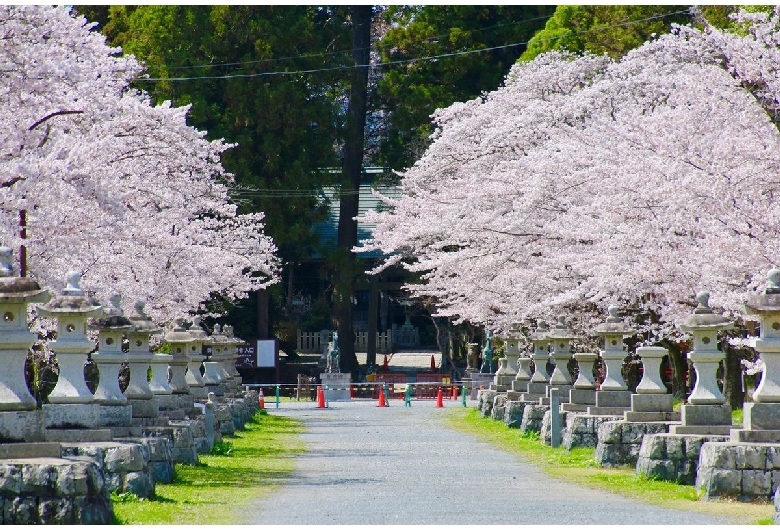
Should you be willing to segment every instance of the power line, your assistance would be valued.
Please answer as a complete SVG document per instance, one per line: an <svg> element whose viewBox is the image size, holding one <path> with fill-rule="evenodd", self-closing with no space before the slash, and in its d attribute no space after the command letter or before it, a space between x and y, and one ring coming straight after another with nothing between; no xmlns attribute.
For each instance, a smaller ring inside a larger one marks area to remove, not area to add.
<svg viewBox="0 0 780 530"><path fill-rule="evenodd" d="M166 66L166 70L198 69L213 68L225 66L238 66L267 63L314 58L321 58L352 53L356 50L364 51L367 48L360 48L354 49L350 48L345 50L293 56L245 61L222 63L214 63L184 66ZM552 15L526 19L510 23L496 25L470 30L467 31L470 33L481 32L493 29L512 26L536 21L550 19ZM417 42L429 42L449 36L449 33L424 38Z"/></svg>
<svg viewBox="0 0 780 530"><path fill-rule="evenodd" d="M527 45L529 41L523 42L459 52L453 52L432 56L363 65L348 65L326 68L252 73L244 74L228 74L216 76L182 77L159 78L145 77L138 77L133 81L158 82L162 81L177 82L203 80L242 79L275 76L300 75L353 69L358 68L383 67L461 56L487 52ZM550 41L574 35L582 35L659 19L681 14L687 14L690 10L683 10L626 22L579 32L571 32L565 35L551 37L543 40Z"/></svg>

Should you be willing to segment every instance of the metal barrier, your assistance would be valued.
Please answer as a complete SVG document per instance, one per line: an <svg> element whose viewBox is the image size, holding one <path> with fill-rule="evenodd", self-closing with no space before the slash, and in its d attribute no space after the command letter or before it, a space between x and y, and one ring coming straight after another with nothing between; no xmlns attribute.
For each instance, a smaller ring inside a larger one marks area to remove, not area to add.
<svg viewBox="0 0 780 530"><path fill-rule="evenodd" d="M450 385L451 379L451 375L447 374L427 373L418 373L416 376L416 383L421 385L414 388L417 390L416 397L420 399L436 399L438 392L438 388L443 385ZM431 383L437 383L432 386Z"/></svg>
<svg viewBox="0 0 780 530"><path fill-rule="evenodd" d="M442 389L443 399L449 401L459 399L465 408L467 392L463 381L450 381L446 375L439 381L421 381L413 383L407 383L405 374L382 374L374 381L362 383L350 383L347 387L326 386L313 382L296 384L254 383L241 385L248 389L262 390L265 398L266 408L273 402L275 408L280 408L281 396L298 402L302 399L316 401L317 387L322 387L326 395L331 391L342 390L349 390L351 398L357 401L364 400L378 400L382 388L386 388L386 399L403 400L407 402L412 399L421 400L437 399L439 389ZM427 376L442 374L423 374Z"/></svg>

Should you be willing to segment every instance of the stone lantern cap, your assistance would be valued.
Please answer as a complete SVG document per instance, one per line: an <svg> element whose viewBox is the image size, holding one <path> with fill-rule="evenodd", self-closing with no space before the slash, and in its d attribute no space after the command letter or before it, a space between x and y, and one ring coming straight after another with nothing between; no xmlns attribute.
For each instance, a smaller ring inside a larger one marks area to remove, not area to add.
<svg viewBox="0 0 780 530"><path fill-rule="evenodd" d="M236 345L244 344L245 342L244 340L239 338L234 335L234 329L232 325L226 325L222 327L223 333L231 344Z"/></svg>
<svg viewBox="0 0 780 530"><path fill-rule="evenodd" d="M183 327L184 319L178 317L175 321L175 326L173 330L165 334L163 340L168 343L187 343L195 341L190 333Z"/></svg>
<svg viewBox="0 0 780 530"><path fill-rule="evenodd" d="M521 324L516 323L511 325L510 329L501 335L500 338L506 340L506 339L515 340L522 338L523 335L521 329Z"/></svg>
<svg viewBox="0 0 780 530"><path fill-rule="evenodd" d="M201 328L200 323L200 317L195 316L192 320L192 324L188 331L191 337L195 340L204 342L208 340L208 336L206 332Z"/></svg>
<svg viewBox="0 0 780 530"><path fill-rule="evenodd" d="M144 334L155 334L160 333L164 330L155 324L150 316L147 315L145 311L145 301L139 300L134 303L134 309L135 313L128 318L134 328L130 332Z"/></svg>
<svg viewBox="0 0 780 530"><path fill-rule="evenodd" d="M79 315L83 317L98 317L104 315L103 307L93 298L87 295L80 287L81 274L77 271L71 271L67 273L66 285L61 294L54 295L48 303L38 308L38 312L41 316L48 317L55 317L67 315Z"/></svg>
<svg viewBox="0 0 780 530"><path fill-rule="evenodd" d="M610 305L608 308L608 316L605 322L595 327L592 333L598 336L615 335L621 335L624 337L629 337L634 335L638 332L624 323L622 319L618 315L619 307L615 305Z"/></svg>
<svg viewBox="0 0 780 530"><path fill-rule="evenodd" d="M774 268L768 272L768 283L762 294L753 297L745 304L746 314L756 314L776 312L780 312L780 269Z"/></svg>
<svg viewBox="0 0 780 530"><path fill-rule="evenodd" d="M215 324L213 333L210 338L212 344L226 344L229 342L229 338L224 334L223 329L219 324ZM224 327L227 328L227 326Z"/></svg>
<svg viewBox="0 0 780 530"><path fill-rule="evenodd" d="M120 306L121 299L121 295L115 293L110 296L111 307L104 309L104 318L99 318L90 328L99 330L112 331L128 330L133 327L132 323L128 318L124 316L123 312Z"/></svg>
<svg viewBox="0 0 780 530"><path fill-rule="evenodd" d="M8 247L0 247L0 303L44 303L50 300L50 295L48 291L41 288L37 281L31 278L14 276L12 250Z"/></svg>
<svg viewBox="0 0 780 530"><path fill-rule="evenodd" d="M567 325L565 321L565 316L560 315L556 324L547 334L547 338L554 340L577 340L582 338L575 334Z"/></svg>
<svg viewBox="0 0 780 530"><path fill-rule="evenodd" d="M531 333L529 339L536 342L543 341L548 341L552 340L547 336L550 331L545 321L540 319L537 323L537 327L535 331Z"/></svg>
<svg viewBox="0 0 780 530"><path fill-rule="evenodd" d="M733 321L719 314L715 314L709 306L709 299L710 295L707 291L702 291L697 294L698 305L692 314L685 318L682 323L677 324L680 331L691 332L699 330L710 330L715 331L720 330L733 329L734 325Z"/></svg>

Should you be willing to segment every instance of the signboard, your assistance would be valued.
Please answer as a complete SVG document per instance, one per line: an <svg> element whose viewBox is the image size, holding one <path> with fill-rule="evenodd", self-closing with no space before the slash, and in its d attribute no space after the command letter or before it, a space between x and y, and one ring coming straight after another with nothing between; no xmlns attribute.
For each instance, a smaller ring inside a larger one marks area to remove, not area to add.
<svg viewBox="0 0 780 530"><path fill-rule="evenodd" d="M259 368L272 368L276 366L276 359L277 355L276 348L276 339L271 339L269 340L256 340L256 347L257 354L256 361L256 366Z"/></svg>
<svg viewBox="0 0 780 530"><path fill-rule="evenodd" d="M268 340L260 340L248 342L247 344L238 347L238 358L236 362L236 369L271 368L277 367L277 348L275 338Z"/></svg>
<svg viewBox="0 0 780 530"><path fill-rule="evenodd" d="M236 369L248 369L257 367L256 345L251 342L245 344L237 347L238 357L236 361Z"/></svg>

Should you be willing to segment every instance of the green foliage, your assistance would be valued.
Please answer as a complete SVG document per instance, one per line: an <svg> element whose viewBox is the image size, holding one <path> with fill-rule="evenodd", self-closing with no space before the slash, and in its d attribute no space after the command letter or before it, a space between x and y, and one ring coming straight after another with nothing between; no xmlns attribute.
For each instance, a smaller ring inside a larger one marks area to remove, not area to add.
<svg viewBox="0 0 780 530"><path fill-rule="evenodd" d="M216 442L212 448L210 454L213 455L230 456L233 450L233 443L229 441L225 442Z"/></svg>
<svg viewBox="0 0 780 530"><path fill-rule="evenodd" d="M448 106L457 101L469 100L498 87L523 50L524 45L543 24L546 17L552 14L554 6L423 5L413 6L392 6L384 12L385 22L390 28L377 46L383 62L407 61L387 68L384 76L378 83L375 96L381 109L389 114L380 148L379 164L396 169L407 167L417 160L427 146L431 131L430 116L436 109ZM496 47L493 51L443 57L434 60L408 61L416 58L435 56ZM502 47L511 43L517 46Z"/></svg>
<svg viewBox="0 0 780 530"><path fill-rule="evenodd" d="M520 58L524 61L531 60L539 54L553 50L567 50L573 52L589 52L597 55L606 54L614 58L621 57L631 50L640 46L654 34L659 35L668 33L673 23L683 24L692 22L690 15L678 13L687 10L689 6L659 5L562 5L557 7L553 16L547 22L544 29L536 34L529 42L526 50Z"/></svg>
<svg viewBox="0 0 780 530"><path fill-rule="evenodd" d="M112 491L110 494L110 497L113 504L121 504L134 503L145 502L147 499L140 498L135 494L131 492L120 493L116 491Z"/></svg>

